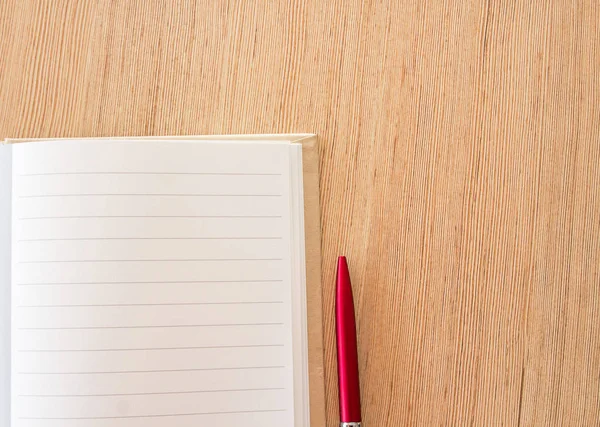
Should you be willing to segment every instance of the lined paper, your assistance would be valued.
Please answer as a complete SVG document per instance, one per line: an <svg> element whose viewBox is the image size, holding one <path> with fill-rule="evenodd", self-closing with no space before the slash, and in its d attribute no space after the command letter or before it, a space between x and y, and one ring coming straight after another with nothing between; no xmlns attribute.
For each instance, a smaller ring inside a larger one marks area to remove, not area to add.
<svg viewBox="0 0 600 427"><path fill-rule="evenodd" d="M287 144L186 143L117 141L29 143L15 146L13 159L12 414L13 426L156 426L161 425L264 426L294 425L294 377L293 373L290 229L290 156Z"/></svg>
<svg viewBox="0 0 600 427"><path fill-rule="evenodd" d="M8 145L0 145L0 409L0 426L10 426L10 376L11 372L10 365L11 343L10 336L11 314L11 290L10 286L11 278L11 215L12 208L11 204L12 180L12 147Z"/></svg>

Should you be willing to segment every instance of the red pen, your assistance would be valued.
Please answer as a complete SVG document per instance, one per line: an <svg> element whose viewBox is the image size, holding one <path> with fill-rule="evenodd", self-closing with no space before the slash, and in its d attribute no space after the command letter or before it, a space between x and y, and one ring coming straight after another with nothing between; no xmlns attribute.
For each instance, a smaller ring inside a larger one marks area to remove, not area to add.
<svg viewBox="0 0 600 427"><path fill-rule="evenodd" d="M338 257L337 283L336 288L336 333L339 391L340 427L361 427L360 391L359 382L356 328L354 306L350 277L346 257Z"/></svg>

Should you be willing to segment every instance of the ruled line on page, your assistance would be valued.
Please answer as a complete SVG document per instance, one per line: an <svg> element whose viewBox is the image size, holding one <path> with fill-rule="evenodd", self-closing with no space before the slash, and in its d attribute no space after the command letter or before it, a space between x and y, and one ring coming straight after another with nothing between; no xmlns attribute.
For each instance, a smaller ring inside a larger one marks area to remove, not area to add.
<svg viewBox="0 0 600 427"><path fill-rule="evenodd" d="M224 280L216 281L162 281L158 282L136 281L99 282L53 282L31 283L17 283L16 286L55 286L78 285L111 285L118 284L116 285L131 284L208 284L216 284L239 283L282 283L283 279L267 279L263 280L234 280L222 281Z"/></svg>
<svg viewBox="0 0 600 427"><path fill-rule="evenodd" d="M20 349L16 352L29 353L51 353L74 352L113 352L136 351L156 351L179 350L217 349L248 348L260 348L281 347L285 344L254 344L252 345L235 345L213 346L201 346L179 347L159 347L137 348L118 348L96 349Z"/></svg>
<svg viewBox="0 0 600 427"><path fill-rule="evenodd" d="M197 324L175 325L155 325L133 326L91 326L69 327L19 327L18 330L84 330L107 329L139 329L162 328L184 328L207 327L217 327L240 326L269 326L284 325L284 322L268 322L264 323L246 323L224 324Z"/></svg>
<svg viewBox="0 0 600 427"><path fill-rule="evenodd" d="M53 241L91 241L114 240L282 240L282 236L275 236L257 237L253 236L249 237L211 237L205 236L207 237L88 237L66 238L52 238L30 239L17 239L17 242L30 242Z"/></svg>
<svg viewBox="0 0 600 427"><path fill-rule="evenodd" d="M138 370L116 371L84 371L70 372L66 371L56 372L18 372L19 375L94 375L117 374L136 374L159 373L182 372L226 371L237 370L254 370L283 369L287 366L281 365L274 365L272 366L261 366L239 367L204 368L172 369L148 370Z"/></svg>
<svg viewBox="0 0 600 427"><path fill-rule="evenodd" d="M161 262L243 262L262 261L260 262L269 261L282 261L284 258L242 258L220 259L193 258L189 259L114 259L106 260L102 259L82 260L54 260L32 261L20 261L15 264L43 264L66 263L113 263L150 262L156 263Z"/></svg>
<svg viewBox="0 0 600 427"><path fill-rule="evenodd" d="M185 413L164 414L144 415L114 416L86 417L18 417L18 419L27 420L84 420L107 419L121 419L144 418L154 418L177 417L189 416L212 415L239 414L265 413L282 412L286 412L286 409L262 409L264 410L238 411L205 412Z"/></svg>
<svg viewBox="0 0 600 427"><path fill-rule="evenodd" d="M230 302L224 301L222 302L197 302L175 303L134 303L112 304L62 304L50 305L52 304L44 305L18 305L17 308L57 308L80 307L126 307L149 306L185 306L208 305L250 305L257 304L255 305L268 304L283 304L285 301L232 301Z"/></svg>
<svg viewBox="0 0 600 427"><path fill-rule="evenodd" d="M26 217L16 218L21 221L32 220L68 219L93 219L116 218L120 219L135 218L175 218L180 219L203 218L213 218L236 219L271 219L282 218L282 215L83 215L81 216L60 216Z"/></svg>
<svg viewBox="0 0 600 427"><path fill-rule="evenodd" d="M282 176L282 173L254 173L232 172L113 172L103 171L101 172L51 172L39 173L17 174L18 177L39 176L73 175L197 175L220 176Z"/></svg>
<svg viewBox="0 0 600 427"><path fill-rule="evenodd" d="M174 194L166 193L97 193L93 194L87 193L71 193L69 194L49 194L27 195L20 195L17 197L21 199L40 198L71 197L282 197L282 194L221 194L199 193Z"/></svg>
<svg viewBox="0 0 600 427"><path fill-rule="evenodd" d="M219 393L242 392L269 391L285 390L285 387L265 387L263 388L228 389L206 390L176 391L160 392L125 393L103 394L64 394L60 395L44 394L20 394L19 397L25 397L62 398L66 397L70 398L77 397L111 397L134 396L159 395L195 394L208 393Z"/></svg>

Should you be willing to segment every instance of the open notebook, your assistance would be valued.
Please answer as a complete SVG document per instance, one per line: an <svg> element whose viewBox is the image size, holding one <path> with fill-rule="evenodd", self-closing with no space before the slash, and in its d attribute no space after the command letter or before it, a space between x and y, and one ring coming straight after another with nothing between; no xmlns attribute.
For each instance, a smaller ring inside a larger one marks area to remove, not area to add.
<svg viewBox="0 0 600 427"><path fill-rule="evenodd" d="M317 155L313 135L284 135L134 139L97 139L30 141L0 146L0 282L2 286L2 316L0 420L15 427L34 426L248 426L267 427L324 425L323 398Z"/></svg>

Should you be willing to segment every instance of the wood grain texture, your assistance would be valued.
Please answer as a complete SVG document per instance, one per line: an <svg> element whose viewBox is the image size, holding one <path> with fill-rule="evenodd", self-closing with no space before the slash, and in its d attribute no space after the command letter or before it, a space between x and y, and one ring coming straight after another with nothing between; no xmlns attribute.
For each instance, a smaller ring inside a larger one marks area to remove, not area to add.
<svg viewBox="0 0 600 427"><path fill-rule="evenodd" d="M599 425L600 412L600 6L595 0L483 1L243 1L192 2L4 0L0 6L0 137L37 137L284 132L314 132L320 135L328 426L338 423L333 318L334 259L343 252L349 257L357 307L364 420L366 426L425 425Z"/></svg>

